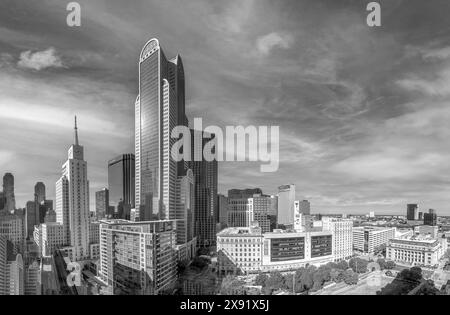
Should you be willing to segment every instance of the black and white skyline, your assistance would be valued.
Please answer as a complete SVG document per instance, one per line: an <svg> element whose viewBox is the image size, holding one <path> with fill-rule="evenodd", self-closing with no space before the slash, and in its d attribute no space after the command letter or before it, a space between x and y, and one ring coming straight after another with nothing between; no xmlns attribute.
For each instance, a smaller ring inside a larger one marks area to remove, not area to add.
<svg viewBox="0 0 450 315"><path fill-rule="evenodd" d="M434 208L441 215L450 215L450 152L448 148L450 81L450 23L447 17L450 7L449 1L379 1L383 9L382 28L369 28L366 23L365 1L240 1L151 1L137 0L130 3L115 0L79 1L82 11L82 27L70 28L66 25L66 4L59 1L3 0L0 4L0 120L2 135L0 142L0 171L14 173L16 202L20 207L33 198L33 187L38 180L46 183L48 199L54 199L54 188L66 150L73 142L73 115L78 114L80 136L89 166L91 210L95 208L94 193L107 185L107 161L118 155L134 152L134 104L138 90L138 59L141 48L148 39L158 36L170 56L181 53L186 73L186 111L190 118L203 117L205 124L224 125L280 125L280 170L271 174L260 173L258 163L221 163L219 167L219 191L224 192L230 188L261 187L265 193L275 193L278 185L296 183L297 198L310 200L314 212L351 212L404 213L406 203L419 203L423 209Z"/></svg>

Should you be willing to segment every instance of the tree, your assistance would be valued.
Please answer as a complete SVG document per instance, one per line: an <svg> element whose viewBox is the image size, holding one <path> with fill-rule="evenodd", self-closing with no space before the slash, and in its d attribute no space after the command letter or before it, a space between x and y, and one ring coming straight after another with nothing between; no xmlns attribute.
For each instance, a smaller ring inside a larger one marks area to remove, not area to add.
<svg viewBox="0 0 450 315"><path fill-rule="evenodd" d="M385 266L384 264L385 269L390 270L391 270L395 269L396 266L395 262L391 261L386 261Z"/></svg>
<svg viewBox="0 0 450 315"><path fill-rule="evenodd" d="M265 274L258 274L258 275L255 279L255 285L259 286L266 287L267 280L270 278Z"/></svg>
<svg viewBox="0 0 450 315"><path fill-rule="evenodd" d="M355 285L358 283L359 279L358 273L357 273L350 269L349 269L343 272L343 281L348 285Z"/></svg>
<svg viewBox="0 0 450 315"><path fill-rule="evenodd" d="M385 259L381 258L377 260L378 265L379 265L381 270L383 270L387 269L386 267L386 263Z"/></svg>
<svg viewBox="0 0 450 315"><path fill-rule="evenodd" d="M285 280L283 276L279 271L276 271L271 273L266 282L266 288L268 288L274 290L285 289L286 287L286 285Z"/></svg>
<svg viewBox="0 0 450 315"><path fill-rule="evenodd" d="M330 272L330 277L332 282L333 281L337 283L339 283L343 281L343 276L344 270L334 269Z"/></svg>
<svg viewBox="0 0 450 315"><path fill-rule="evenodd" d="M343 270L344 271L348 269L349 267L348 263L344 260L340 261L337 264L337 269Z"/></svg>
<svg viewBox="0 0 450 315"><path fill-rule="evenodd" d="M210 262L207 258L201 257L195 257L192 262L191 265L193 267L197 269L202 270L208 266Z"/></svg>
<svg viewBox="0 0 450 315"><path fill-rule="evenodd" d="M349 262L349 266L354 272L359 273L364 273L367 271L368 261L365 260L360 258L352 258Z"/></svg>

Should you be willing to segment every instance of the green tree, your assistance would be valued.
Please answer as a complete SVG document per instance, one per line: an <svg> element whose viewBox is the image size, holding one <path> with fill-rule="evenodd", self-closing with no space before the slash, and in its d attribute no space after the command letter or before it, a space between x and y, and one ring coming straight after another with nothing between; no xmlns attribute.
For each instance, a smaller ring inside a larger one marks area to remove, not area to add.
<svg viewBox="0 0 450 315"><path fill-rule="evenodd" d="M359 273L364 273L367 271L368 261L365 260L360 258L352 258L349 262L349 266L354 272Z"/></svg>
<svg viewBox="0 0 450 315"><path fill-rule="evenodd" d="M288 287L286 287L285 279L281 273L277 271L271 273L266 282L266 288L268 288L274 290L284 289Z"/></svg>
<svg viewBox="0 0 450 315"><path fill-rule="evenodd" d="M396 265L395 262L391 261L386 261L385 265L385 269L390 270L391 270L395 269Z"/></svg>
<svg viewBox="0 0 450 315"><path fill-rule="evenodd" d="M359 277L358 273L357 273L350 269L349 269L343 272L343 281L348 285L355 285L358 283Z"/></svg>
<svg viewBox="0 0 450 315"><path fill-rule="evenodd" d="M260 286L266 287L267 280L270 278L265 274L261 274L263 273L259 274L258 275L255 279L255 285Z"/></svg>
<svg viewBox="0 0 450 315"><path fill-rule="evenodd" d="M337 264L337 269L343 270L344 271L348 269L349 267L348 263L344 260L340 261Z"/></svg>

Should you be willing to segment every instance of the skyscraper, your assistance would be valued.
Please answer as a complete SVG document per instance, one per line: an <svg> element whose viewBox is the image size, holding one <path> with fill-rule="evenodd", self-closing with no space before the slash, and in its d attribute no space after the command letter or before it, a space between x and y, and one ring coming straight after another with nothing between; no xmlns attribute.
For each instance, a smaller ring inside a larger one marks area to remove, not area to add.
<svg viewBox="0 0 450 315"><path fill-rule="evenodd" d="M108 177L109 199L109 205L114 211L120 219L129 219L130 214L129 211L135 207L135 154L123 154L113 159L108 162ZM119 216L119 207L124 208L124 212L122 216ZM107 208L107 214L112 216L115 214Z"/></svg>
<svg viewBox="0 0 450 315"><path fill-rule="evenodd" d="M175 283L177 275L177 268L175 251L176 243L176 223L172 221L132 222L121 220L114 221L100 221L100 259L99 276L108 286L108 293L119 295L142 295L157 294L161 291L170 289Z"/></svg>
<svg viewBox="0 0 450 315"><path fill-rule="evenodd" d="M5 200L5 205L4 209L12 213L15 209L15 204L14 183L14 176L10 173L6 173L3 178L3 192Z"/></svg>
<svg viewBox="0 0 450 315"><path fill-rule="evenodd" d="M424 225L433 226L437 226L437 215L435 210L431 209L430 209L428 213L425 213L423 217L424 219Z"/></svg>
<svg viewBox="0 0 450 315"><path fill-rule="evenodd" d="M57 222L64 226L66 240L65 241L71 248L72 260L79 261L89 258L89 183L87 177L87 163L84 159L84 150L83 146L79 145L78 137L77 122L75 116L75 135L74 144L69 148L68 155L68 159L62 167L62 175L56 184L56 204Z"/></svg>
<svg viewBox="0 0 450 315"><path fill-rule="evenodd" d="M218 167L217 160L206 161L203 157L201 161L194 161L189 162L189 168L192 169L194 175L195 191L195 233L198 238L198 244L203 247L214 246L216 243L216 230L217 206ZM201 131L191 130L191 134L192 138L191 142L192 148L191 153L195 156L203 156L202 152L206 144L214 139L214 135L207 134ZM195 141L195 137L203 139L201 141Z"/></svg>
<svg viewBox="0 0 450 315"><path fill-rule="evenodd" d="M35 202L36 200L38 204L41 204L45 199L46 201L46 191L45 184L41 182L37 182L34 188L35 193Z"/></svg>
<svg viewBox="0 0 450 315"><path fill-rule="evenodd" d="M109 210L109 191L106 187L101 190L96 192L96 215L97 219L105 218L105 217Z"/></svg>
<svg viewBox="0 0 450 315"><path fill-rule="evenodd" d="M418 215L419 208L417 204L408 204L407 207L407 220L416 221L419 219L419 213Z"/></svg>
<svg viewBox="0 0 450 315"><path fill-rule="evenodd" d="M286 227L289 226L293 226L294 222L294 216L295 188L295 184L289 185L283 185L278 188L279 193L278 194L278 224Z"/></svg>
<svg viewBox="0 0 450 315"><path fill-rule="evenodd" d="M186 163L173 161L171 154L171 148L176 141L170 137L171 130L178 124L186 125L187 121L184 110L184 73L182 61L179 56L171 60L167 59L157 39L151 39L144 47L140 55L139 68L139 95L135 104L135 114L136 188L135 208L138 220L143 221L155 219L168 219L174 216L169 213L176 211L176 190L177 178L184 169Z"/></svg>

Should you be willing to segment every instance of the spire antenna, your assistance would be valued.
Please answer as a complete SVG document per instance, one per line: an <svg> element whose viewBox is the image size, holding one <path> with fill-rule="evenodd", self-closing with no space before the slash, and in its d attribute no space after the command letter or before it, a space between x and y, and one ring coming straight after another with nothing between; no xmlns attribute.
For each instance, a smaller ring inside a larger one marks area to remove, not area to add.
<svg viewBox="0 0 450 315"><path fill-rule="evenodd" d="M75 137L75 145L79 145L78 136L77 120L77 116L75 114L75 125L74 129L75 135L74 133Z"/></svg>

